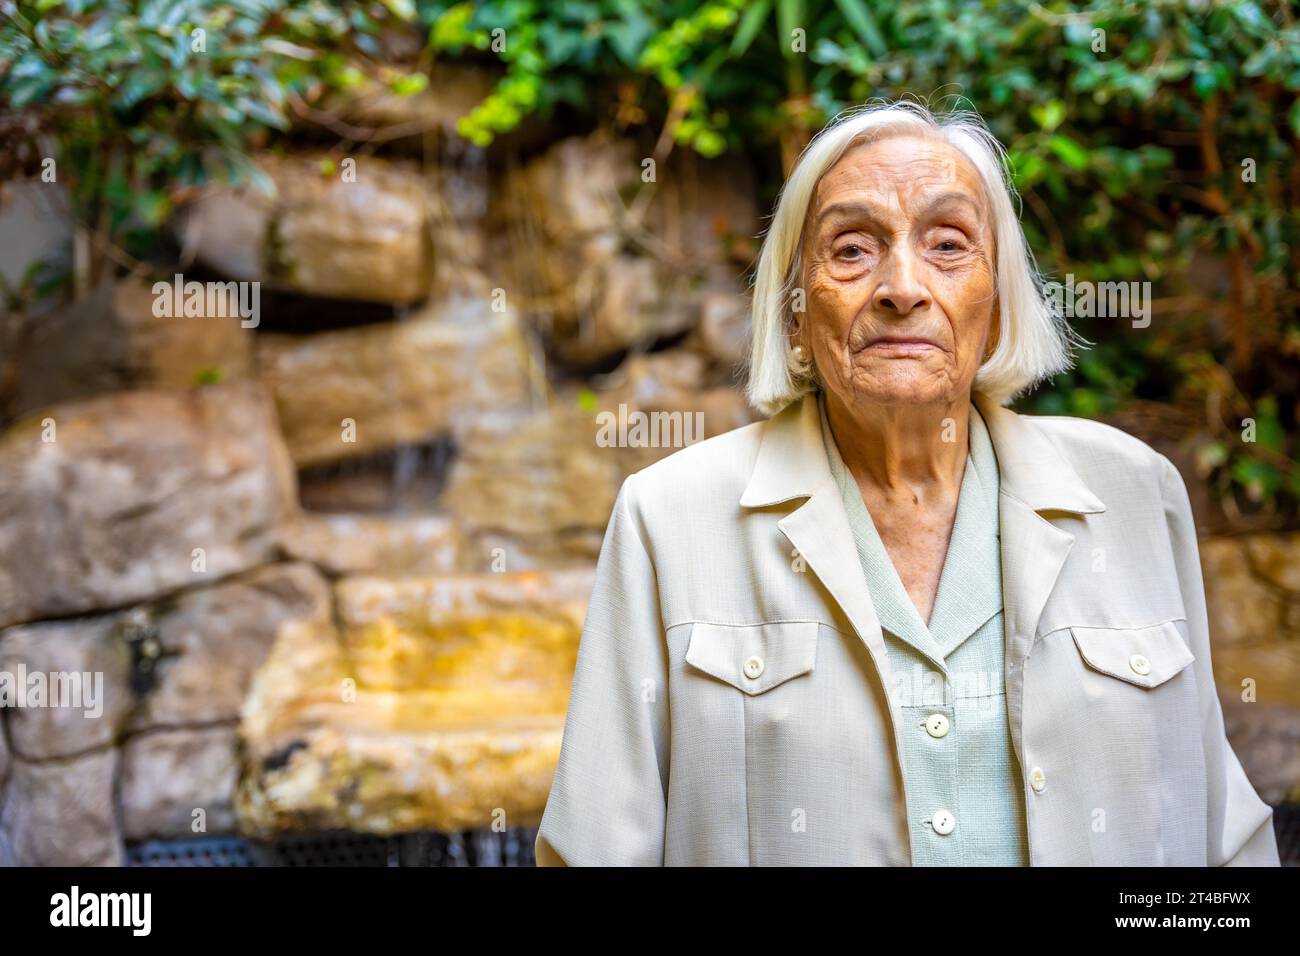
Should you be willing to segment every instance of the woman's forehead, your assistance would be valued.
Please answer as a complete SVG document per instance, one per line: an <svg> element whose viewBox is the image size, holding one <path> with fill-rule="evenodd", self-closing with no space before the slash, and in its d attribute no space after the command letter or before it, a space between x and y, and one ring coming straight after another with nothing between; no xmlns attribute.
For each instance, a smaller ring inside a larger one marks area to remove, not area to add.
<svg viewBox="0 0 1300 956"><path fill-rule="evenodd" d="M821 219L824 210L850 197L869 202L872 195L903 195L912 201L922 201L928 206L942 199L950 201L964 196L977 213L983 216L987 210L980 178L969 161L960 151L946 143L932 138L901 134L868 143L855 144L826 172L818 186L814 206L810 211L815 219Z"/></svg>

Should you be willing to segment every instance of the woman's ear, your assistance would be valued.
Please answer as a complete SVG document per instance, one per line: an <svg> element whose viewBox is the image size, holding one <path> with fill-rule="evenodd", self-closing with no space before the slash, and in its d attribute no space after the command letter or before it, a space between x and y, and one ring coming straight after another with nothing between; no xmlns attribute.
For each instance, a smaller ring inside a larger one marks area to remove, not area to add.
<svg viewBox="0 0 1300 956"><path fill-rule="evenodd" d="M791 356L797 365L806 366L811 360L811 348L804 341L804 324L797 322L790 328L789 339Z"/></svg>

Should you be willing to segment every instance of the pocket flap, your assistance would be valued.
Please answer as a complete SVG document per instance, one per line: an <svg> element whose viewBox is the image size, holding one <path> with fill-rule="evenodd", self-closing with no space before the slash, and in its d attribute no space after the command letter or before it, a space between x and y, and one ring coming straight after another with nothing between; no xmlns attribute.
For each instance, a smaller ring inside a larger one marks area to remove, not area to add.
<svg viewBox="0 0 1300 956"><path fill-rule="evenodd" d="M1129 629L1102 627L1070 627L1073 637L1083 659L1093 669L1141 687L1150 688L1164 683L1193 662L1194 657L1174 622L1165 622L1145 628Z"/></svg>
<svg viewBox="0 0 1300 956"><path fill-rule="evenodd" d="M752 625L725 625L694 622L685 658L688 664L751 695L767 691L794 677L811 672L814 668L819 628L818 622L777 622Z"/></svg>

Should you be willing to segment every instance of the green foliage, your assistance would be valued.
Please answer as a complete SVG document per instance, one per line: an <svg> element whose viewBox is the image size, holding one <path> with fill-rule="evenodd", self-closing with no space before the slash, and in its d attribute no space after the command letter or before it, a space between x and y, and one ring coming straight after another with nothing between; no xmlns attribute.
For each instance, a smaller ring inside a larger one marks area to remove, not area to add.
<svg viewBox="0 0 1300 956"><path fill-rule="evenodd" d="M344 89L359 81L351 56L378 51L376 36L386 25L415 16L409 2L394 0L382 4L334 3L323 0L231 0L219 3L190 0L39 0L6 5L13 9L0 26L0 99L6 111L34 120L37 128L57 146L55 175L70 188L78 219L106 239L130 242L137 232L147 238L170 217L175 199L210 179L270 185L247 158L248 148L268 131L289 129L292 103L316 100L325 90ZM10 143L0 160L9 168L46 159L40 142ZM398 92L416 92L427 77L399 78Z"/></svg>

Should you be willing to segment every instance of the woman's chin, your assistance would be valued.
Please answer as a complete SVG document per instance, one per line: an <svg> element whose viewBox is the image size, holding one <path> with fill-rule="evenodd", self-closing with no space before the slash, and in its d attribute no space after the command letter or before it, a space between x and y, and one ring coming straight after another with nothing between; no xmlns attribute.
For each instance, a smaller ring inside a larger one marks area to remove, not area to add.
<svg viewBox="0 0 1300 956"><path fill-rule="evenodd" d="M907 405L911 404L920 405L949 402L955 397L952 382L947 377L918 370L911 372L900 369L892 369L882 373L860 375L854 383L853 389L855 400L884 406Z"/></svg>

